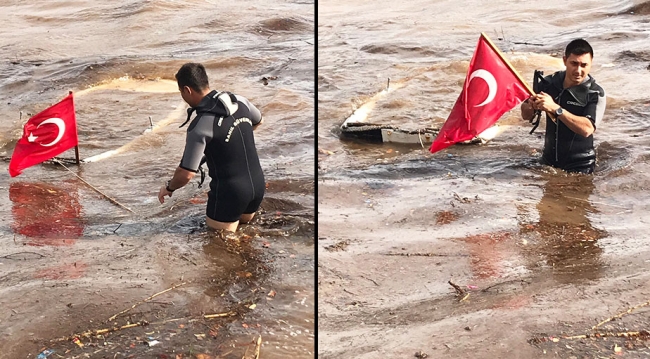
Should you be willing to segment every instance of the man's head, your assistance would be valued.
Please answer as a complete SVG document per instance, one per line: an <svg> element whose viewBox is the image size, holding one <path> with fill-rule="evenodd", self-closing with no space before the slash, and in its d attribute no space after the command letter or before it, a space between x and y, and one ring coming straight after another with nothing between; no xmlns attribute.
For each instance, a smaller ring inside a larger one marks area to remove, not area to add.
<svg viewBox="0 0 650 359"><path fill-rule="evenodd" d="M565 80L564 83L565 87L574 86L583 82L587 77L591 69L593 56L593 49L587 41L583 39L577 39L572 41L567 45L563 59L566 70Z"/></svg>
<svg viewBox="0 0 650 359"><path fill-rule="evenodd" d="M199 104L202 99L209 91L209 83L207 74L203 65L198 63L185 63L178 71L175 76L177 81L178 87L182 97L190 106L195 107Z"/></svg>

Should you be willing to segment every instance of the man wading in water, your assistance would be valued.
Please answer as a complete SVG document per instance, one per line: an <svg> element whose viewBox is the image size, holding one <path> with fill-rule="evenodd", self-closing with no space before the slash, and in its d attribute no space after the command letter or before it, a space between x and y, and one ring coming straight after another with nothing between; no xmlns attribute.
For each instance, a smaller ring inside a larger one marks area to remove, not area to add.
<svg viewBox="0 0 650 359"><path fill-rule="evenodd" d="M547 111L545 141L542 159L543 164L563 169L568 172L573 172L589 174L594 171L596 160L593 137L597 122L601 121L605 110L606 100L604 91L589 74L591 68L593 56L593 50L589 43L582 39L572 40L567 46L563 59L566 70L557 72L545 78L540 85L540 92L521 104L521 115L524 120L533 119L535 115L534 110ZM549 113L554 115L555 119L549 117Z"/></svg>
<svg viewBox="0 0 650 359"><path fill-rule="evenodd" d="M207 74L203 65L196 63L188 63L183 65L175 75L182 98L190 107L187 119L181 127L189 121L192 114L196 110L196 116L190 123L187 129L186 144L182 159L171 180L161 187L158 196L160 203L164 203L164 196L171 196L174 191L186 185L196 174L203 160L207 163L211 179L206 212L206 223L210 228L227 230L234 232L240 223L249 223L259 208L265 192L265 182L254 142L253 130L263 122L260 111L245 98L231 93L210 90Z"/></svg>

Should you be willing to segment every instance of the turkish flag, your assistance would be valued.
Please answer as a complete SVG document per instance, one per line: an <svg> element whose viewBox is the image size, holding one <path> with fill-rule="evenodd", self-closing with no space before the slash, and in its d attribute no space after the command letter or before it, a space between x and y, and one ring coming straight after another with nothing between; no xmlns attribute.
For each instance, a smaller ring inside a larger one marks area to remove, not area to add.
<svg viewBox="0 0 650 359"><path fill-rule="evenodd" d="M17 141L9 166L9 172L12 178L19 175L24 169L52 158L78 145L76 119L72 92L60 102L52 106L30 118L25 125L22 138Z"/></svg>
<svg viewBox="0 0 650 359"><path fill-rule="evenodd" d="M470 140L493 125L506 112L534 94L517 75L509 65L491 45L485 35L482 34L470 63L462 91L455 104L448 118L440 130L429 151L434 153L459 142Z"/></svg>

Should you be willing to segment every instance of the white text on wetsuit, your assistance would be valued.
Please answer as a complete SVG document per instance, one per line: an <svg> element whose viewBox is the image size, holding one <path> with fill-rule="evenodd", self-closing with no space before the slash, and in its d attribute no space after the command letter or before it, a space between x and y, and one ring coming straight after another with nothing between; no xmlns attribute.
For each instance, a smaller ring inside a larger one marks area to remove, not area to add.
<svg viewBox="0 0 650 359"><path fill-rule="evenodd" d="M235 128L235 127L244 122L246 122L250 124L252 127L252 122L250 119L246 118L239 118L241 119L237 119L230 128L227 135L225 142L229 142L231 135Z"/></svg>

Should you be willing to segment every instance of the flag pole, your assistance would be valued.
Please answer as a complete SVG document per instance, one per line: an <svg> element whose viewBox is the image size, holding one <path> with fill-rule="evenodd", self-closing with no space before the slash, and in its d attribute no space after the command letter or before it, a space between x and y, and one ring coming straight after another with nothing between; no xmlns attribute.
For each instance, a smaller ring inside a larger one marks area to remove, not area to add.
<svg viewBox="0 0 650 359"><path fill-rule="evenodd" d="M535 92L532 89L528 84L520 75L503 55L503 54L499 49L489 38L484 32L481 32L481 37L483 37L491 48L494 50L501 59L507 66L509 69L524 85L531 96L535 96Z"/></svg>
<svg viewBox="0 0 650 359"><path fill-rule="evenodd" d="M76 164L79 165L80 165L80 161L79 150L78 143L75 147L75 156ZM73 91L69 90L69 95L73 95ZM75 127L76 125L76 118L75 120Z"/></svg>
<svg viewBox="0 0 650 359"><path fill-rule="evenodd" d="M90 184L71 170L58 160L55 158L51 159L60 165L70 172L85 184L103 196L111 202L124 209L130 212L135 214L135 212L118 202L114 199L108 196Z"/></svg>
<svg viewBox="0 0 650 359"><path fill-rule="evenodd" d="M79 148L77 144L75 147L75 154L76 164L79 165L80 165L80 163Z"/></svg>

